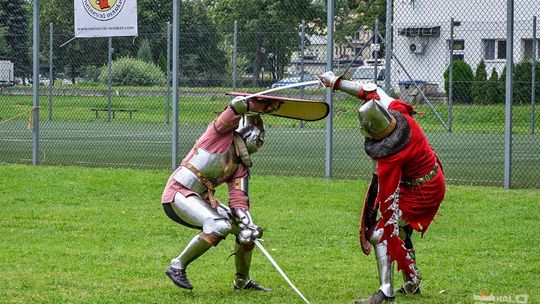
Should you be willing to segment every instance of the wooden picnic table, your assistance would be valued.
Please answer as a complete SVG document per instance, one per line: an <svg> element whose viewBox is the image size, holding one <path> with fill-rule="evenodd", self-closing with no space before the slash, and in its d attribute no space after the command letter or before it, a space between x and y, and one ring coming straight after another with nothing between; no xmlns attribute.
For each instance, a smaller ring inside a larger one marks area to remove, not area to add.
<svg viewBox="0 0 540 304"><path fill-rule="evenodd" d="M118 112L128 112L129 114L129 118L132 119L132 113L138 111L138 109L134 109L118 108L111 108L112 118L115 118L115 113ZM99 117L99 112L108 112L109 110L108 108L91 108L90 110L95 112L96 119L100 118Z"/></svg>

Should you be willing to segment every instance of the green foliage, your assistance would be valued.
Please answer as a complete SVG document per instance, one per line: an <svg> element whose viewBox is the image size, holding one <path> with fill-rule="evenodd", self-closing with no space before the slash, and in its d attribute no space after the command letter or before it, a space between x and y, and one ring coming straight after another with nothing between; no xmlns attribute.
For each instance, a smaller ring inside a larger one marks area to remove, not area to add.
<svg viewBox="0 0 540 304"><path fill-rule="evenodd" d="M523 61L513 66L513 95L512 102L518 104L530 104L531 100L532 64L530 61ZM506 66L502 72L498 84L499 95L498 102L501 103L505 103L506 83ZM540 102L540 62L536 62L535 75L536 80L535 85L536 95L535 102Z"/></svg>
<svg viewBox="0 0 540 304"><path fill-rule="evenodd" d="M472 70L469 64L462 60L453 61L453 95L452 93L453 102L460 103L472 103L473 99L471 92L472 84L474 80L474 75ZM449 66L444 73L445 87L447 97L449 93Z"/></svg>
<svg viewBox="0 0 540 304"><path fill-rule="evenodd" d="M124 57L112 62L112 79L113 85L139 85L148 86L161 85L165 83L165 76L162 70L156 65L134 58ZM107 84L108 82L108 69L106 66L102 68L99 78L99 82Z"/></svg>
<svg viewBox="0 0 540 304"><path fill-rule="evenodd" d="M90 66L86 66L83 73L82 72L82 76L85 81L94 82L96 83L99 82L99 77L101 73L102 68L94 65L88 65Z"/></svg>
<svg viewBox="0 0 540 304"><path fill-rule="evenodd" d="M483 58L479 63L476 69L474 80L471 88L472 92L473 99L475 103L485 103L486 94L487 78L486 66Z"/></svg>
<svg viewBox="0 0 540 304"><path fill-rule="evenodd" d="M3 38L0 42L0 51L4 48L4 53L0 55L6 56L8 60L12 61L14 65L14 72L16 76L25 76L29 75L31 70L30 49L31 29L28 25L28 21L30 17L31 7L27 0L13 0L11 1L0 1L0 28L4 28L3 33Z"/></svg>
<svg viewBox="0 0 540 304"><path fill-rule="evenodd" d="M149 41L146 39L142 39L142 41L139 46L139 48L137 54L137 58L149 63L153 63L153 57L152 52Z"/></svg>
<svg viewBox="0 0 540 304"><path fill-rule="evenodd" d="M500 94L499 87L499 80L498 75L495 68L493 68L490 76L486 83L485 88L485 97L484 101L487 103L497 103L499 99Z"/></svg>
<svg viewBox="0 0 540 304"><path fill-rule="evenodd" d="M308 23L318 19L322 11L320 6L309 0L289 1L254 0L226 0L215 2L212 10L224 36L232 37L234 20L238 22L238 32L243 34L238 36L238 42L240 55L245 56L252 63L249 69L253 76L253 84L257 87L260 83L260 76L263 69L271 73L273 79L281 78L285 72L285 67L289 64L292 52L298 50L300 43L299 28L303 18ZM308 27L308 33L313 30Z"/></svg>
<svg viewBox="0 0 540 304"><path fill-rule="evenodd" d="M375 21L379 20L378 28L380 33L384 36L385 30L386 0L358 1L341 0L337 2L337 8L336 12L337 19L335 23L336 29L336 41L346 41L347 37L355 37L355 33L360 29L374 30Z"/></svg>
<svg viewBox="0 0 540 304"><path fill-rule="evenodd" d="M523 61L518 64L514 67L513 82L514 82L513 89L513 102L521 104L530 104L531 100L532 70L532 61ZM535 102L540 102L540 62L536 62L535 72L535 76L536 94Z"/></svg>
<svg viewBox="0 0 540 304"><path fill-rule="evenodd" d="M502 71L499 79L498 86L498 92L500 93L497 99L497 102L500 103L505 103L506 83L506 66L505 66Z"/></svg>
<svg viewBox="0 0 540 304"><path fill-rule="evenodd" d="M8 46L5 40L5 35L7 31L6 27L0 27L0 56L3 57L7 57L9 47ZM0 17L1 19L1 14Z"/></svg>

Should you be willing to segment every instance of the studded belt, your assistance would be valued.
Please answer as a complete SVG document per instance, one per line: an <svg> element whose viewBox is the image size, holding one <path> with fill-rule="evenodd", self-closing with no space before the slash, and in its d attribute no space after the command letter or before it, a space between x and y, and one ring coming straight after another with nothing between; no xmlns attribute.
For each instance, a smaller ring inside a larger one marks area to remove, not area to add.
<svg viewBox="0 0 540 304"><path fill-rule="evenodd" d="M434 178L438 171L439 167L438 163L436 162L432 170L424 176L422 177L411 180L403 180L402 179L401 184L405 186L412 187L418 186L426 183Z"/></svg>

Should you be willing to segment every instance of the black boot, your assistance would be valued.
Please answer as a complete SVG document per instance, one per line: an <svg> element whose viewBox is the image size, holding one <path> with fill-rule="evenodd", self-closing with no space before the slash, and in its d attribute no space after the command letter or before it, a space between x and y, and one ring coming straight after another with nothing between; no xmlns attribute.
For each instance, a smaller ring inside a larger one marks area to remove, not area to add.
<svg viewBox="0 0 540 304"><path fill-rule="evenodd" d="M184 269L179 269L171 267L169 267L166 272L166 274L171 280L174 284L181 288L191 290L194 288L193 287L187 277Z"/></svg>
<svg viewBox="0 0 540 304"><path fill-rule="evenodd" d="M405 284L395 291L402 294L420 295L419 294L421 293L420 289L420 285L416 286L411 282L406 282Z"/></svg>
<svg viewBox="0 0 540 304"><path fill-rule="evenodd" d="M253 290L263 292L268 292L272 290L262 286L250 279L246 284L245 286L241 288L236 285L236 282L234 285L234 289L237 290Z"/></svg>
<svg viewBox="0 0 540 304"><path fill-rule="evenodd" d="M381 290L377 290L379 291L366 299L360 300L355 301L355 304L377 304L394 301L395 297L387 297Z"/></svg>

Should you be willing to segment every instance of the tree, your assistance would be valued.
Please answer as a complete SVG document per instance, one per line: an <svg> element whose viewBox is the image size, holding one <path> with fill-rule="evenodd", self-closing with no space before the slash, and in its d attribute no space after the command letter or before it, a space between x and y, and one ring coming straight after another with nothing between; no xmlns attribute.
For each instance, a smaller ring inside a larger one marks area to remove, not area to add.
<svg viewBox="0 0 540 304"><path fill-rule="evenodd" d="M4 27L0 27L0 59L5 58L7 57L8 51L8 46L5 40L5 35L7 31L8 30ZM2 19L2 17L0 14L0 19Z"/></svg>
<svg viewBox="0 0 540 304"><path fill-rule="evenodd" d="M472 92L473 100L477 103L484 103L486 95L486 85L487 77L486 66L484 60L481 60L477 66L475 74L474 81L471 88Z"/></svg>
<svg viewBox="0 0 540 304"><path fill-rule="evenodd" d="M153 56L149 41L147 39L143 39L139 46L139 48L137 54L137 58L149 63L153 63L153 59L152 56Z"/></svg>
<svg viewBox="0 0 540 304"><path fill-rule="evenodd" d="M495 68L493 68L490 76L486 83L485 90L485 102L490 103L497 103L499 98L500 92L499 94L498 79L498 75Z"/></svg>
<svg viewBox="0 0 540 304"><path fill-rule="evenodd" d="M385 29L386 7L386 0L361 0L357 1L341 0L336 3L337 10L335 11L336 17L335 26L336 24L336 41L345 41L349 37L354 37L356 32L360 30L372 29L374 28L375 20L379 20L379 29L380 33L384 33Z"/></svg>
<svg viewBox="0 0 540 304"><path fill-rule="evenodd" d="M13 61L15 75L25 76L29 75L32 67L30 59L29 45L29 40L30 36L28 23L31 7L27 0L13 0L11 1L0 1L0 28L3 28L3 36L5 43L3 46L7 59Z"/></svg>
<svg viewBox="0 0 540 304"><path fill-rule="evenodd" d="M251 64L248 70L253 74L253 86L261 85L260 77L263 69L271 72L273 79L282 77L285 71L285 66L289 63L292 52L299 49L300 43L300 26L303 19L307 23L321 21L316 18L322 15L322 7L309 0L285 1L261 0L227 0L215 1L207 0L207 4L211 7L216 19L221 26L222 34L228 37L230 44L233 31L234 20L238 22L238 44L240 54L250 59ZM308 30L313 31L313 27Z"/></svg>
<svg viewBox="0 0 540 304"><path fill-rule="evenodd" d="M462 60L453 61L453 78L452 85L453 83L452 97L454 102L472 103L471 87L474 79L474 75L472 69L469 64ZM444 73L445 85L445 90L448 97L449 91L449 69L448 67Z"/></svg>
<svg viewBox="0 0 540 304"><path fill-rule="evenodd" d="M72 83L75 83L76 79L85 73L86 67L91 66L101 66L107 63L108 57L108 43L107 38L91 38L77 39L73 40L61 47L60 46L73 38L74 34L74 8L73 1L69 0L40 0L41 9L40 12L40 29L48 29L51 22L54 28L53 39L54 59L54 74L61 72L70 78ZM40 30L40 40L41 42L40 49L45 50L49 49L49 30Z"/></svg>
<svg viewBox="0 0 540 304"><path fill-rule="evenodd" d="M217 25L205 3L201 0L191 0L187 1L179 1L179 42L181 84L196 85L195 79L217 84L221 83L225 72L227 61L224 50L220 49L223 39ZM139 20L139 36L149 40L153 53L153 58L158 58L161 68L166 72L166 61L167 55L166 51L167 21L172 23L172 0L159 1L155 0L138 0Z"/></svg>

